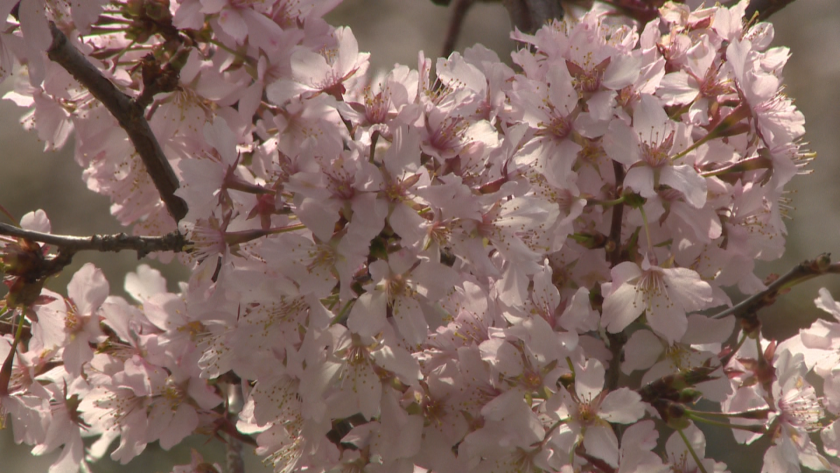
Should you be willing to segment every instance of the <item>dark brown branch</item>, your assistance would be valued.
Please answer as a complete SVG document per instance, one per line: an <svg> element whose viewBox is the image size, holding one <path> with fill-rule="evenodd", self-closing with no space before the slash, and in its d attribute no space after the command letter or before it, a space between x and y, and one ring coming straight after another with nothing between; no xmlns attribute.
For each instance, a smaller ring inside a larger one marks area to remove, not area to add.
<svg viewBox="0 0 840 473"><path fill-rule="evenodd" d="M770 16L779 11L795 0L751 0L746 10L745 17L750 20L754 14L758 13L758 21L766 21Z"/></svg>
<svg viewBox="0 0 840 473"><path fill-rule="evenodd" d="M463 26L464 21L468 12L475 0L456 0L450 20L446 37L444 41L443 48L441 56L445 58L449 56L455 49L455 45L458 37Z"/></svg>
<svg viewBox="0 0 840 473"><path fill-rule="evenodd" d="M621 240L623 224L623 215L624 203L619 203L612 207L611 225L606 247L606 257L612 268L621 262L622 248ZM610 390L617 390L621 372L620 368L623 348L627 341L627 337L625 333L608 334L609 349L612 354L606 374L606 387ZM618 199L622 197L625 172L622 164L613 160L615 183L615 194L613 198Z"/></svg>
<svg viewBox="0 0 840 473"><path fill-rule="evenodd" d="M239 438L231 435L227 435L223 438L226 440L226 473L244 473L245 471L243 456L242 457L243 443ZM231 383L227 385L228 390L227 395L227 418L232 425L232 419L235 419L241 411L243 404L241 384Z"/></svg>
<svg viewBox="0 0 840 473"><path fill-rule="evenodd" d="M177 223L187 214L187 204L174 193L179 187L177 178L144 116L144 108L118 89L92 64L69 43L65 35L51 21L50 26L53 37L53 41L47 53L49 58L63 67L81 84L87 88L95 98L101 102L118 121L121 127L125 130L133 144L170 214Z"/></svg>
<svg viewBox="0 0 840 473"><path fill-rule="evenodd" d="M623 219L623 212L624 204L620 203L612 207L611 225L607 245L607 258L612 267L620 263L622 251L621 244L621 239ZM612 196L616 199L622 198L623 181L625 174L623 165L617 161L613 161L616 187L616 195Z"/></svg>
<svg viewBox="0 0 840 473"><path fill-rule="evenodd" d="M733 314L738 319L755 317L757 311L774 303L779 295L794 285L824 274L835 273L840 273L840 263L831 264L829 254L824 254L813 260L807 260L799 264L788 272L771 283L767 288L732 307L712 316L712 318L719 318Z"/></svg>
<svg viewBox="0 0 840 473"><path fill-rule="evenodd" d="M560 0L502 0L515 27L521 31L527 33L532 34L549 21L555 19L559 20L563 18L563 11Z"/></svg>
<svg viewBox="0 0 840 473"><path fill-rule="evenodd" d="M142 236L130 236L123 233L112 235L95 235L88 237L57 235L25 230L0 222L0 234L26 239L58 247L61 251L74 253L80 251L90 250L104 252L117 252L127 250L133 250L137 252L139 258L156 251L169 251L182 252L187 242L183 235L176 231L160 237Z"/></svg>

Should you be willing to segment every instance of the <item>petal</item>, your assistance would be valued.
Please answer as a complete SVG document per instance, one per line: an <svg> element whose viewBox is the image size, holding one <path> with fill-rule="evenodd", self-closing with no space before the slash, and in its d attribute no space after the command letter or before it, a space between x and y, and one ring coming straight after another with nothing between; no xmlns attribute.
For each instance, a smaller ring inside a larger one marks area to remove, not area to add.
<svg viewBox="0 0 840 473"><path fill-rule="evenodd" d="M687 268L668 268L662 270L664 279L669 291L669 296L674 300L686 311L702 310L709 307L713 300L711 286L707 282L702 280L697 272Z"/></svg>
<svg viewBox="0 0 840 473"><path fill-rule="evenodd" d="M685 311L680 307L670 298L668 294L658 292L650 295L649 309L645 315L649 324L657 333L664 336L669 343L673 343L681 339L687 330L687 322Z"/></svg>
<svg viewBox="0 0 840 473"><path fill-rule="evenodd" d="M167 293L166 280L159 271L146 264L142 264L137 267L137 271L128 273L125 280L124 289L128 293L138 302L143 302L155 294L163 293Z"/></svg>
<svg viewBox="0 0 840 473"><path fill-rule="evenodd" d="M624 180L624 185L636 191L644 197L649 198L655 197L657 194L654 188L654 171L651 167L644 165L646 166L638 166L630 168L627 173Z"/></svg>
<svg viewBox="0 0 840 473"><path fill-rule="evenodd" d="M371 355L378 365L396 374L402 382L411 385L416 385L417 380L423 378L418 363L407 350L398 345L394 338L393 331L390 336L386 333L385 339L386 343L379 349L373 352Z"/></svg>
<svg viewBox="0 0 840 473"><path fill-rule="evenodd" d="M248 37L249 43L268 52L276 50L280 43L280 38L284 37L283 31L278 24L265 15L251 9L248 8L241 10L242 18L248 29Z"/></svg>
<svg viewBox="0 0 840 473"><path fill-rule="evenodd" d="M592 455L605 461L610 465L614 467L618 467L618 457L619 453L617 437L610 426L606 425L594 425L587 428L584 435L584 446L588 454Z"/></svg>
<svg viewBox="0 0 840 473"><path fill-rule="evenodd" d="M619 90L631 85L636 82L639 77L642 66L642 60L641 56L627 55L617 55L612 57L610 63L607 67L602 82L602 86L615 90Z"/></svg>
<svg viewBox="0 0 840 473"><path fill-rule="evenodd" d="M645 412L645 404L642 402L639 394L627 388L622 388L609 392L600 405L598 416L603 419L609 422L627 424L632 423L642 418Z"/></svg>
<svg viewBox="0 0 840 473"><path fill-rule="evenodd" d="M337 67L339 74L343 77L359 65L360 61L364 59L365 55L360 55L357 41L351 29L352 28L346 27L340 27L335 30L335 35L338 42L339 55L337 63Z"/></svg>
<svg viewBox="0 0 840 473"><path fill-rule="evenodd" d="M687 72L683 71L678 71L665 75L660 83L660 87L656 93L661 96L665 105L671 105L689 103L693 101L699 94L699 89L692 87L689 83L689 76Z"/></svg>
<svg viewBox="0 0 840 473"><path fill-rule="evenodd" d="M707 197L707 189L706 180L696 172L692 166L684 165L668 166L661 169L660 174L660 184L667 185L683 193L687 202L695 208L701 208L705 205Z"/></svg>
<svg viewBox="0 0 840 473"><path fill-rule="evenodd" d="M348 317L347 326L354 333L364 336L373 336L377 334L386 323L386 313L387 295L380 291L375 291L363 294L357 299L352 308Z"/></svg>
<svg viewBox="0 0 840 473"><path fill-rule="evenodd" d="M642 94L639 103L634 110L633 119L633 130L643 141L653 145L659 145L670 133L670 126L671 122L664 110L658 98L646 94Z"/></svg>
<svg viewBox="0 0 840 473"><path fill-rule="evenodd" d="M418 345L426 341L428 330L428 325L419 304L415 299L408 297L399 297L394 301L392 309L393 316L400 334L405 338L407 342L413 345Z"/></svg>
<svg viewBox="0 0 840 473"><path fill-rule="evenodd" d="M103 273L91 263L86 263L74 275L71 281L68 285L68 294L75 304L79 311L80 315L90 315L100 307L107 297L109 293L109 285Z"/></svg>
<svg viewBox="0 0 840 473"><path fill-rule="evenodd" d="M642 275L642 271L636 263L630 262L622 262L610 270L612 282L614 287L617 287L626 283L631 282Z"/></svg>
<svg viewBox="0 0 840 473"><path fill-rule="evenodd" d="M824 451L828 454L836 457L840 452L840 432L838 432L838 428L840 428L840 421L834 421L827 427L820 431L820 437L822 441Z"/></svg>
<svg viewBox="0 0 840 473"><path fill-rule="evenodd" d="M39 209L39 210L25 214L20 221L21 228L28 230L41 232L44 233L51 233L51 224L44 210Z"/></svg>
<svg viewBox="0 0 840 473"><path fill-rule="evenodd" d="M601 362L595 359L589 359L583 367L576 369L575 374L575 388L578 399L584 402L588 402L597 396L603 390L605 369Z"/></svg>
<svg viewBox="0 0 840 473"><path fill-rule="evenodd" d="M621 447L622 451L636 451L645 450L649 451L656 447L659 434L656 428L656 424L651 420L645 420L628 427L623 433L622 438Z"/></svg>
<svg viewBox="0 0 840 473"><path fill-rule="evenodd" d="M727 317L720 319L715 319L699 314L693 314L688 317L688 329L681 341L688 344L698 344L723 343L733 332L735 320L733 316Z"/></svg>
<svg viewBox="0 0 840 473"><path fill-rule="evenodd" d="M213 146L218 152L221 157L224 164L230 166L236 161L237 155L236 146L238 141L236 136L228 125L225 119L217 116L212 124L206 123L203 129L203 134L207 143Z"/></svg>
<svg viewBox="0 0 840 473"><path fill-rule="evenodd" d="M840 320L840 305L833 298L830 292L825 288L821 288L819 291L819 297L814 301L817 307L833 315L835 319Z"/></svg>
<svg viewBox="0 0 840 473"><path fill-rule="evenodd" d="M560 114L566 116L572 113L578 102L578 95L573 85L571 76L566 66L562 61L552 63L546 75L546 79L549 85L548 93L551 104L558 110Z"/></svg>
<svg viewBox="0 0 840 473"><path fill-rule="evenodd" d="M179 443L193 432L199 423L198 415L193 407L186 403L181 403L172 417L169 427L162 432L159 441L160 445L164 450L168 450Z"/></svg>
<svg viewBox="0 0 840 473"><path fill-rule="evenodd" d="M20 24L26 44L35 50L39 51L46 51L50 46L52 42L52 37L45 14L45 6L43 0L30 0L20 3L19 11Z"/></svg>
<svg viewBox="0 0 840 473"><path fill-rule="evenodd" d="M638 138L633 131L631 127L619 119L615 119L610 124L607 132L602 139L602 146L609 157L627 166L631 166L640 160L640 155L638 143Z"/></svg>
<svg viewBox="0 0 840 473"><path fill-rule="evenodd" d="M295 81L307 85L316 87L325 81L329 77L332 72L332 68L327 62L325 58L319 54L310 51L302 48L295 50L292 55L291 60L292 75Z"/></svg>
<svg viewBox="0 0 840 473"><path fill-rule="evenodd" d="M75 377L80 376L84 364L91 361L94 357L94 353L89 344L88 337L77 335L69 344L64 347L63 356L62 358L65 364L65 367L68 373Z"/></svg>
<svg viewBox="0 0 840 473"><path fill-rule="evenodd" d="M350 383L350 386L345 386L345 395L349 395L356 398L355 406L366 419L370 419L379 413L382 388L381 380L369 362L350 365L345 383ZM346 392L348 387L352 391L352 395Z"/></svg>
<svg viewBox="0 0 840 473"><path fill-rule="evenodd" d="M333 209L326 206L321 202L312 198L304 197L298 207L297 215L301 222L309 228L316 237L323 241L329 241L335 229L335 224L339 219L339 213Z"/></svg>
<svg viewBox="0 0 840 473"><path fill-rule="evenodd" d="M630 338L624 347L624 360L621 366L622 370L625 374L629 374L635 370L640 370L650 368L659 358L663 351L663 347L659 338L651 332L647 330L638 330L632 334Z"/></svg>
<svg viewBox="0 0 840 473"><path fill-rule="evenodd" d="M225 9L220 12L218 20L223 31L233 37L237 44L242 44L245 38L248 34L248 26L238 11L231 9Z"/></svg>
<svg viewBox="0 0 840 473"><path fill-rule="evenodd" d="M639 317L646 307L639 291L636 290L636 286L631 284L622 284L614 291L607 296L602 307L602 312L601 325L606 328L609 332L614 333L622 331L629 325Z"/></svg>

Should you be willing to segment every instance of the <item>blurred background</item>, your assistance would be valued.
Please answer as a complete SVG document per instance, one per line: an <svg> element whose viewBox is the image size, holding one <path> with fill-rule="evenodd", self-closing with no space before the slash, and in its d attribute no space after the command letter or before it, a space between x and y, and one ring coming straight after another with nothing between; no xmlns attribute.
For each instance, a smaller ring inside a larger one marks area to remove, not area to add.
<svg viewBox="0 0 840 473"><path fill-rule="evenodd" d="M840 258L840 0L797 0L771 18L776 34L774 45L789 46L792 56L785 70L786 91L805 116L809 146L818 156L811 166L812 175L796 177L788 187L794 207L787 222L789 247L783 260L758 265L757 274L762 278L772 273L784 273L798 263L828 251ZM24 111L5 99L0 104L0 204L18 218L28 212L43 208L51 219L53 233L76 235L119 232L124 230L109 214L109 199L87 191L72 156L72 141L62 150L45 154L35 132L24 132L18 122ZM398 63L416 68L418 50L433 58L439 56L451 11L428 0L347 0L327 17L331 24L351 26L361 50L371 52L372 70L387 69ZM826 277L803 283L761 314L767 337L784 339L823 315L812 303L820 287L827 287L840 299L840 276ZM224 448L218 441L196 437L166 453L154 443L136 460L125 467L106 459L93 465L93 472L167 473L173 465L190 463L190 447L201 451L207 460L223 463ZM509 39L510 22L501 3L477 3L470 11L455 49L459 50L479 42L507 58L514 45ZM126 296L122 288L125 273L134 270L138 263L134 253L100 254L90 252L77 255L73 264L48 287L64 294L71 275L83 264L90 261L104 270L113 294ZM709 456L728 463L732 471L760 472L762 445L732 448L731 434L720 429L706 429ZM0 432L0 472L45 472L58 453L32 458L27 448L13 444L11 428ZM142 261L162 270L169 279L170 290L177 290L177 280L185 280L188 272L176 265L169 267L149 259ZM271 471L251 455L247 464L247 473ZM11 89L14 77L0 85L1 94Z"/></svg>

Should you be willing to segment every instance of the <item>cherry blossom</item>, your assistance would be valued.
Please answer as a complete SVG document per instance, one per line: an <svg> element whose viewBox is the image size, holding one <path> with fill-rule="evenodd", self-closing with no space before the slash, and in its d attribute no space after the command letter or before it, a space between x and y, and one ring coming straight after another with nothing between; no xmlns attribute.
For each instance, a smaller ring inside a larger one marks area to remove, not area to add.
<svg viewBox="0 0 840 473"><path fill-rule="evenodd" d="M748 2L696 8L680 3L624 8L564 4L566 18L511 37L522 45L508 60L479 45L437 60L420 52L416 66L398 65L368 74L369 60L350 28L331 26L322 18L339 0L159 0L69 3L1 1L0 78L15 72L19 81L5 97L26 110L22 122L54 150L71 142L87 188L111 198L111 213L135 234L160 236L177 230L185 240L177 260L190 274L172 293L160 272L143 263L124 280L130 300L114 295L102 271L87 262L73 276L65 295L44 288L45 280L85 252L63 247L42 210L0 231L0 266L10 293L0 307L0 425L10 417L16 439L39 455L62 449L50 471L76 472L106 454L127 464L154 442L168 450L194 433L223 438L231 448L248 442L274 471L490 472L497 471L721 471L695 423L725 418L740 443L767 435L773 443L764 453L764 472L837 468L840 381L836 323L822 320L784 342L763 340L755 307L735 304L756 292L762 305L780 295L756 271L755 261L777 259L784 251L786 186L813 158L801 145L805 119L783 92L782 72L790 51L771 46L772 26L744 17ZM86 79L45 49L71 47L132 111L125 119ZM194 453L189 465L175 466L173 472L221 470ZM816 306L839 318L840 306L822 289ZM153 162L132 127L149 125L143 139L155 146ZM165 190L150 162L163 166L173 190ZM720 318L703 311L729 305ZM169 212L177 198L185 204L184 212ZM52 24L68 41L53 41ZM809 370L824 380L811 387ZM826 455L817 452L817 431Z"/></svg>
<svg viewBox="0 0 840 473"><path fill-rule="evenodd" d="M618 440L609 423L631 424L640 419L644 414L644 405L636 393L624 388L615 391L605 392L603 388L605 369L599 361L591 359L584 365L576 368L574 376L574 392L561 389L548 408L553 412L552 416L564 422L559 429L559 436L566 432L578 438L575 442L581 442L587 453L603 460L613 467L617 467L619 456Z"/></svg>
<svg viewBox="0 0 840 473"><path fill-rule="evenodd" d="M646 258L641 267L631 262L622 263L612 269L613 280L604 302L604 308L601 324L610 331L618 332L623 330L644 312L648 323L657 332L664 336L669 343L681 338L687 329L687 312L706 308L711 301L711 289L708 283L700 279L696 272L686 268L663 268L651 265Z"/></svg>

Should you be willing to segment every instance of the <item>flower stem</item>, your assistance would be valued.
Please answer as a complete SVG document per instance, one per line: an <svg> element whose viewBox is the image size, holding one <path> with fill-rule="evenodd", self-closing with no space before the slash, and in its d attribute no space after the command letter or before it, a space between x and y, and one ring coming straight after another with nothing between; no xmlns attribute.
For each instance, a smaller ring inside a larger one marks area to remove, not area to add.
<svg viewBox="0 0 840 473"><path fill-rule="evenodd" d="M706 424L726 428L742 430L754 433L758 433L762 434L766 433L766 428L762 425L742 425L713 420L694 414L686 409L686 412L689 418L696 422L702 422Z"/></svg>
<svg viewBox="0 0 840 473"><path fill-rule="evenodd" d="M712 316L712 318L720 318L732 314L739 318L744 318L749 314L753 314L763 307L773 304L782 291L805 281L824 274L835 273L840 273L840 265L836 263L832 264L828 255L824 254L814 259L804 261L771 283L765 290L753 295L740 303L732 307Z"/></svg>
<svg viewBox="0 0 840 473"><path fill-rule="evenodd" d="M648 221L643 206L638 207L642 217L644 226L646 240L649 254L655 259L655 255L653 255L653 251L654 247L652 244L652 242L648 225ZM658 264L657 262L653 264Z"/></svg>
<svg viewBox="0 0 840 473"><path fill-rule="evenodd" d="M763 408L731 413L717 412L697 411L686 408L686 412L692 415L728 418L760 419L766 418L768 413L771 412L770 408Z"/></svg>
<svg viewBox="0 0 840 473"><path fill-rule="evenodd" d="M682 429L677 429L677 431L684 442L688 450L695 462L699 470L703 473L708 473L702 463L698 456L693 447L689 442Z"/></svg>
<svg viewBox="0 0 840 473"><path fill-rule="evenodd" d="M9 392L9 383L10 383L13 366L13 360L16 353L16 348L21 339L23 331L23 322L25 309L21 307L17 310L20 310L20 315L18 320L18 324L13 342L10 350L0 370L0 398L8 396ZM0 425L1 427L6 419L0 419Z"/></svg>
<svg viewBox="0 0 840 473"><path fill-rule="evenodd" d="M354 304L357 299L352 299L345 304L330 324L331 326L340 323L345 320L350 310Z"/></svg>
<svg viewBox="0 0 840 473"><path fill-rule="evenodd" d="M0 213L1 213L7 217L10 221L14 222L14 223L16 227L20 227L18 220L14 218L14 217L4 206L0 205Z"/></svg>
<svg viewBox="0 0 840 473"><path fill-rule="evenodd" d="M455 5L453 9L452 15L444 42L441 57L447 58L455 49L455 45L462 28L467 13L472 6L475 0L455 0Z"/></svg>
<svg viewBox="0 0 840 473"><path fill-rule="evenodd" d="M607 248L607 259L612 267L620 263L621 255L621 232L623 220L623 214L624 204L618 204L612 208L611 224ZM615 178L615 191L618 196L617 199L623 197L622 188L625 175L623 165L617 161L613 161L613 167Z"/></svg>
<svg viewBox="0 0 840 473"><path fill-rule="evenodd" d="M623 194L622 196L616 199L610 200L606 200L604 201L596 199L588 199L586 205L599 205L605 208L611 207L617 205L623 204L626 200L626 198Z"/></svg>

